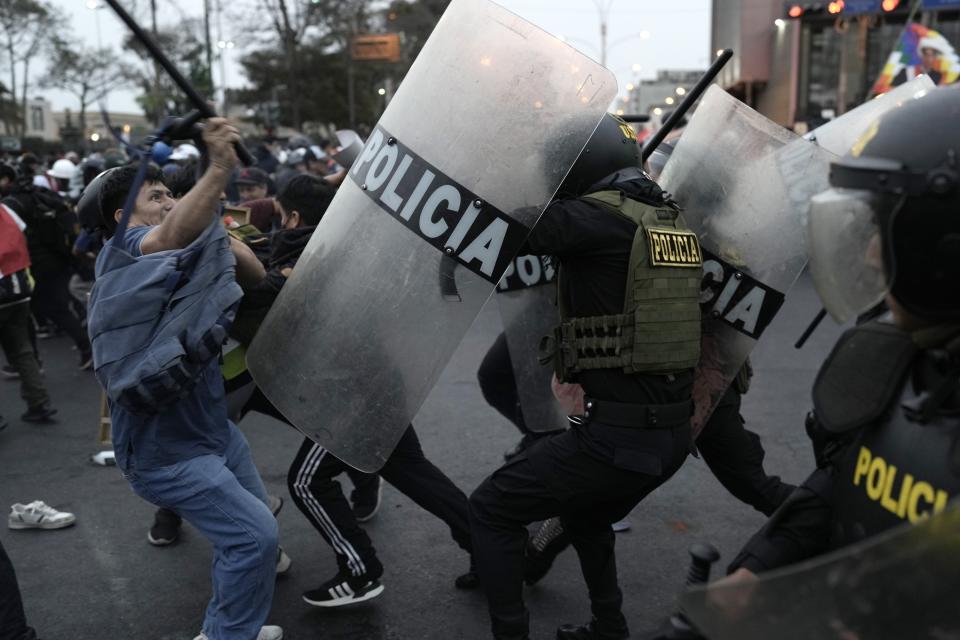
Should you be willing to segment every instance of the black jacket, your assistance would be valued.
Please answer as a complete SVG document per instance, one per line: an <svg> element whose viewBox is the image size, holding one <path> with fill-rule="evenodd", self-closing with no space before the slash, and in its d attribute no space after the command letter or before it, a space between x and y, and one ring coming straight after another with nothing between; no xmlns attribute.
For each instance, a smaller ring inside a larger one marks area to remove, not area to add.
<svg viewBox="0 0 960 640"><path fill-rule="evenodd" d="M15 211L27 225L25 232L30 253L33 271L37 273L62 270L69 267L72 262L72 247L77 235L79 225L75 214L58 194L48 190L21 183L10 195L3 198L2 203Z"/></svg>
<svg viewBox="0 0 960 640"><path fill-rule="evenodd" d="M637 228L635 224L597 201L579 198L556 201L549 206L527 239L530 254L555 256L561 267L561 285L567 308L572 316L594 316L619 314L623 312L629 258ZM578 373L578 381L589 396L599 399L645 404L662 404L680 402L690 399L693 377L692 370L669 376L625 373L618 369L600 369ZM656 183L638 168L628 168L614 173L591 187L586 193L608 190L618 190L628 198L654 205L661 204L665 195Z"/></svg>
<svg viewBox="0 0 960 640"><path fill-rule="evenodd" d="M231 337L246 345L250 343L280 292L287 279L282 273L284 269L294 267L316 228L315 226L292 229L282 229L272 233L252 238L253 244L262 244L262 239L269 238L270 251L268 255L262 257L262 249L255 248L255 253L259 254L266 270L266 277L255 287L246 291L240 305L236 319L230 333Z"/></svg>

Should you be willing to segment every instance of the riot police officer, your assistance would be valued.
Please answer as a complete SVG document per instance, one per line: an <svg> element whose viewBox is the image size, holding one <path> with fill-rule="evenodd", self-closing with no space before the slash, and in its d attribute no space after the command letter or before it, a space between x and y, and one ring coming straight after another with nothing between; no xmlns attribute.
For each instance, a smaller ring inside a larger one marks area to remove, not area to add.
<svg viewBox="0 0 960 640"><path fill-rule="evenodd" d="M765 526L749 541L729 567L731 575L716 584L754 581L755 575L858 542L904 522L916 522L945 508L949 499L960 493L960 471L956 457L960 440L960 302L955 285L960 277L960 128L941 124L960 122L960 87L939 88L890 112L868 131L844 158L831 166L831 189L813 198L809 223L811 271L825 307L835 315L865 310L884 297L891 313L845 332L818 373L813 392L814 410L807 419L818 467Z"/></svg>
<svg viewBox="0 0 960 640"><path fill-rule="evenodd" d="M494 637L526 639L529 619L522 599L523 557L527 523L560 515L579 556L591 599L593 618L586 626L562 626L558 638L626 638L629 634L621 609L622 597L617 581L612 523L621 519L646 495L668 479L680 467L689 450L693 369L699 357L700 321L698 298L702 267L698 239L686 226L680 211L639 167L639 148L628 124L607 114L561 187L560 196L546 211L528 240L531 253L556 256L560 266L558 293L561 322L554 335L554 367L560 381L578 381L586 391L585 412L579 424L564 433L541 440L512 459L481 484L471 497L471 528L478 571L489 602Z"/></svg>

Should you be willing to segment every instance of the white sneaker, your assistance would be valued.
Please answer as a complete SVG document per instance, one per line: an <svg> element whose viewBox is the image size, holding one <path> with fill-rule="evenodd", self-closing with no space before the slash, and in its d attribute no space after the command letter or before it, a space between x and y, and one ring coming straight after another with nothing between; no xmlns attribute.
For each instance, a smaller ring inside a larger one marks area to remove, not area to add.
<svg viewBox="0 0 960 640"><path fill-rule="evenodd" d="M37 500L26 505L18 503L12 505L8 520L8 528L13 529L29 529L33 528L46 529L59 529L73 525L76 520L75 514L67 512L60 512L41 501Z"/></svg>
<svg viewBox="0 0 960 640"><path fill-rule="evenodd" d="M256 640L282 640L283 636L283 631L281 627L272 625L266 625L261 628Z"/></svg>
<svg viewBox="0 0 960 640"><path fill-rule="evenodd" d="M292 564L292 560L288 554L286 554L282 547L278 547L276 567L276 574L279 575L285 574L290 568Z"/></svg>
<svg viewBox="0 0 960 640"><path fill-rule="evenodd" d="M283 636L282 628L278 626L268 625L262 627L256 639L257 640L282 640ZM208 638L205 634L201 633L192 640L208 640Z"/></svg>

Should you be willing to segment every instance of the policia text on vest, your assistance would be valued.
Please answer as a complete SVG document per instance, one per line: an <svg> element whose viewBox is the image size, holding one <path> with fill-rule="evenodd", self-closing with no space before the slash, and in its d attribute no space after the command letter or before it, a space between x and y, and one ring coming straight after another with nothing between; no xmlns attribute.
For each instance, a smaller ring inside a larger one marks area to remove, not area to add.
<svg viewBox="0 0 960 640"><path fill-rule="evenodd" d="M899 518L915 523L945 509L949 498L948 492L936 488L929 483L902 471L879 456L874 455L866 446L860 446L852 481L854 486L862 487L868 497Z"/></svg>

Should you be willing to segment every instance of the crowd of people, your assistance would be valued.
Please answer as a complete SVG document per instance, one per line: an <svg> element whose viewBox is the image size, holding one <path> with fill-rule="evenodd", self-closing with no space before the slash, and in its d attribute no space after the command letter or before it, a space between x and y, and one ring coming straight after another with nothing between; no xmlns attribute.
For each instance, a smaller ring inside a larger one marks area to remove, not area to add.
<svg viewBox="0 0 960 640"><path fill-rule="evenodd" d="M700 356L701 251L676 202L645 170L627 124L608 113L565 182L524 246L530 254L552 256L560 264L558 343L552 355L558 383L581 385L584 409L566 425L536 435L525 427L503 337L493 345L478 373L485 397L522 431L521 443L469 497L425 456L411 423L378 474L360 473L306 436L290 465L287 483L291 499L337 557L338 574L302 595L307 605L332 608L370 600L383 592L383 566L362 523L379 507L382 478L447 525L469 568L454 580L456 588L485 590L495 639L524 640L530 636L522 585L540 580L562 548L572 544L579 557L591 604L591 621L558 628L560 640L629 638L617 573L613 525L679 469L690 452L698 448L727 490L772 519L742 550L723 584L752 582L762 573L857 542L906 520L914 522L943 509L960 484L955 472L933 473L930 497L908 495L897 510L850 489L874 473L868 455L884 457L920 481L948 460L915 460L895 443L930 437L956 450L960 305L953 294L960 236L957 133L911 138L910 130L960 117L960 89L939 89L889 115L834 168L829 198L814 198L814 213L859 207L874 224L865 268L885 275L887 315L865 323L841 342L859 353L837 350L822 370L816 411L809 424L819 468L797 488L765 473L759 438L746 429L738 409L750 377L746 366L695 442L690 425L694 371ZM268 623L276 577L292 563L280 545L276 516L284 500L268 495L238 422L251 410L288 422L257 386L246 366L245 353L319 226L350 168L335 143L302 138L256 145L254 166L238 166L239 132L226 119L210 118L197 141L154 145L149 157L129 157L121 150L42 163L30 153L0 167L0 337L7 362L3 372L19 378L27 423L56 420L55 402L44 383L39 337L60 331L74 341L80 370L94 370L109 399L115 462L135 493L158 508L147 539L158 546L175 542L184 519L213 544L212 595L196 640L280 640L284 630ZM0 638L36 638L24 617L12 564L0 546ZM12 505L10 528L58 528L72 525L76 517L39 502ZM656 257L650 236L683 238L687 252ZM546 545L526 527L550 522ZM348 473L355 488L349 499L335 479ZM884 358L894 346L903 358Z"/></svg>

